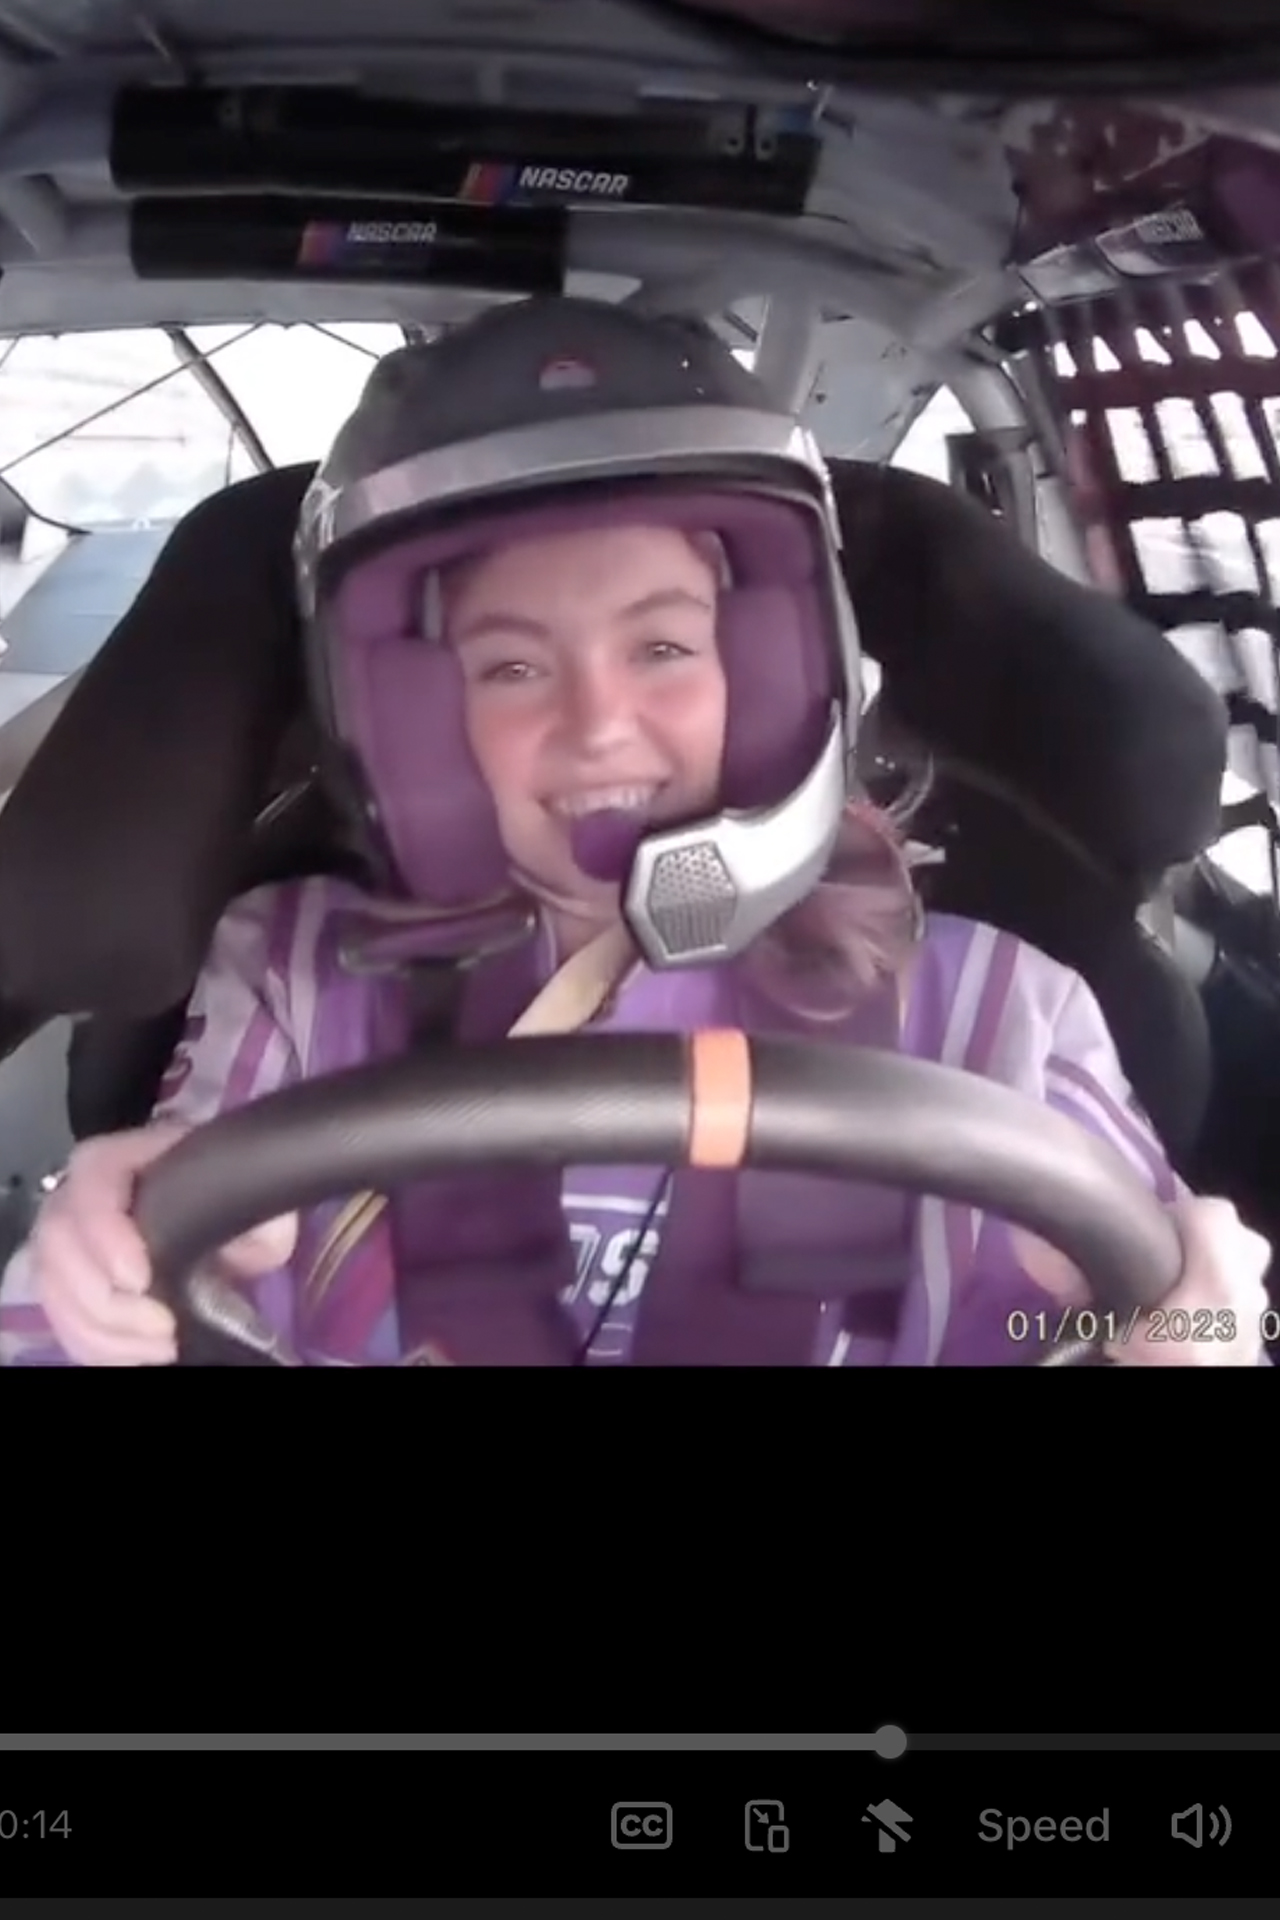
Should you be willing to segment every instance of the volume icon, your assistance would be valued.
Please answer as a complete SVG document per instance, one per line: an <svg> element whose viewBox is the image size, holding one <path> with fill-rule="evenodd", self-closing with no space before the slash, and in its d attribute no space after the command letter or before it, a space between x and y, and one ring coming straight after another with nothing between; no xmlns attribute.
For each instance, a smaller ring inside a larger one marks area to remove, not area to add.
<svg viewBox="0 0 1280 1920"><path fill-rule="evenodd" d="M1224 1808L1206 1810L1200 1802L1171 1817L1171 1836L1199 1849L1207 1842L1224 1846L1230 1838L1232 1827L1229 1812Z"/></svg>

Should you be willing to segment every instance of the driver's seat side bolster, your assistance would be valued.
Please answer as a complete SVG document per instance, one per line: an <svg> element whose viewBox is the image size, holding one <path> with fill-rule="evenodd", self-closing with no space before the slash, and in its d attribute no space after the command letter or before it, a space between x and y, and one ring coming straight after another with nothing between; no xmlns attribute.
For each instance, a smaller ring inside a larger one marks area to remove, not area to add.
<svg viewBox="0 0 1280 1920"><path fill-rule="evenodd" d="M1211 1088L1212 1054L1207 1016L1199 996L1177 963L1142 924L1132 906L1057 841L1042 834L1009 802L944 783L928 802L916 829L924 839L945 844L946 861L919 873L919 891L931 909L988 922L1014 934L1084 977L1102 1008L1126 1077L1175 1166L1185 1170L1203 1125Z"/></svg>
<svg viewBox="0 0 1280 1920"><path fill-rule="evenodd" d="M24 771L44 741L83 675L84 669L80 668L68 675L0 726L0 806L4 805Z"/></svg>
<svg viewBox="0 0 1280 1920"><path fill-rule="evenodd" d="M73 1139L80 1140L146 1125L152 1115L159 1086L181 1040L187 1015L187 1002L180 1003L164 1015L146 1022L118 1021L105 1016L74 1024L67 1051L67 1119Z"/></svg>
<svg viewBox="0 0 1280 1920"><path fill-rule="evenodd" d="M1138 920L1142 908L1161 891L1170 868L1193 857L1216 837L1228 730L1223 702L1158 630L1119 602L1065 577L980 506L944 485L905 471L836 462L836 489L846 533L846 572L865 648L884 668L882 726L934 755L941 771L912 832L947 851L944 863L920 871L921 893L932 908L1003 927L1082 975L1096 994L1133 1089L1175 1163L1184 1166L1203 1125L1211 1081L1211 1047L1205 1011L1192 985ZM965 766L986 779L970 783Z"/></svg>
<svg viewBox="0 0 1280 1920"><path fill-rule="evenodd" d="M0 813L0 998L49 1017L86 1013L124 1020L161 1017L190 991L219 918L240 877L253 825L268 799L283 740L306 703L291 566L292 537L312 465L258 474L199 504L174 528L133 604L87 667Z"/></svg>
<svg viewBox="0 0 1280 1920"><path fill-rule="evenodd" d="M152 1114L160 1084L183 1034L188 1002L184 999L151 1020L141 1022L104 1014L74 1025L68 1050L67 1097L70 1131L76 1139L144 1125ZM359 882L363 876L358 859L345 848L342 833L320 787L314 782L299 784L284 806L271 808L253 831L236 895L237 900L267 885L326 874Z"/></svg>
<svg viewBox="0 0 1280 1920"><path fill-rule="evenodd" d="M832 475L845 536L845 572L865 647L882 667L894 717L935 752L986 772L1046 813L1132 892L1135 909L1159 886L1170 869L1201 854L1217 838L1229 732L1226 704L1158 627L1112 596L1067 578L980 505L940 483L905 470L837 460Z"/></svg>

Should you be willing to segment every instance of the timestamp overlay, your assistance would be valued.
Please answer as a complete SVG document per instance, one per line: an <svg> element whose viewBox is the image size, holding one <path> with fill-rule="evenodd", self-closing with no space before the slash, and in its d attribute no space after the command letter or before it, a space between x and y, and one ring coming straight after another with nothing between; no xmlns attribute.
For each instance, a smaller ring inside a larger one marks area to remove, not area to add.
<svg viewBox="0 0 1280 1920"><path fill-rule="evenodd" d="M1134 1309L1122 1312L1067 1305L1059 1308L1012 1311L1004 1323L1011 1343L1044 1350L1081 1343L1120 1350L1139 1339L1154 1348L1227 1345L1251 1331L1268 1347L1280 1340L1280 1309L1268 1308L1250 1326L1242 1323L1239 1315L1231 1309Z"/></svg>
<svg viewBox="0 0 1280 1920"><path fill-rule="evenodd" d="M303 1888L336 1900L582 1898L857 1899L957 1896L1016 1899L1117 1897L1137 1884L1166 1903L1267 1893L1272 1879L1272 1763L1245 1749L1280 1746L1280 1736L913 1735L889 1723L867 1734L5 1735L0 1748L0 1890L7 1898L100 1895L281 1899ZM431 1754L466 1756L455 1764L430 1765Z"/></svg>

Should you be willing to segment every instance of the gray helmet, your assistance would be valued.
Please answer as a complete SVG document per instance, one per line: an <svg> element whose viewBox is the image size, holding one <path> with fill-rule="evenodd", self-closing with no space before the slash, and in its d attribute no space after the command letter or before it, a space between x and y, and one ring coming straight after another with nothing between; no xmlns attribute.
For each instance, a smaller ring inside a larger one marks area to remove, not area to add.
<svg viewBox="0 0 1280 1920"><path fill-rule="evenodd" d="M305 498L295 552L314 694L323 721L339 745L402 892L439 910L468 912L512 888L491 799L467 746L461 672L432 624L432 586L445 564L512 539L594 525L665 524L718 536L728 564L717 623L729 698L719 810L708 817L636 832L616 872L629 925L646 960L659 969L735 956L813 889L827 867L851 785L860 696L857 633L839 569L839 526L819 449L707 328L582 299L556 298L502 306L435 342L402 349L379 363Z"/></svg>

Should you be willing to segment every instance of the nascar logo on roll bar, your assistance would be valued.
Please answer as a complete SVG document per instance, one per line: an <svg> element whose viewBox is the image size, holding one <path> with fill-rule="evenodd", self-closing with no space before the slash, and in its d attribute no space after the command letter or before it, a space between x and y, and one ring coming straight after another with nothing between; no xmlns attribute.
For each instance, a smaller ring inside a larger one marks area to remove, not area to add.
<svg viewBox="0 0 1280 1920"><path fill-rule="evenodd" d="M469 166L457 196L467 203L493 205L530 195L552 195L562 197L617 201L627 198L632 189L633 177L631 173L587 167L481 162Z"/></svg>
<svg viewBox="0 0 1280 1920"><path fill-rule="evenodd" d="M430 244L436 240L439 232L438 223L434 221L358 221L348 224L345 237L348 242L358 244Z"/></svg>
<svg viewBox="0 0 1280 1920"><path fill-rule="evenodd" d="M431 247L441 237L437 220L406 220L396 221L358 220L354 221L310 221L304 227L299 244L298 265L304 267L321 267L340 263L348 247Z"/></svg>

